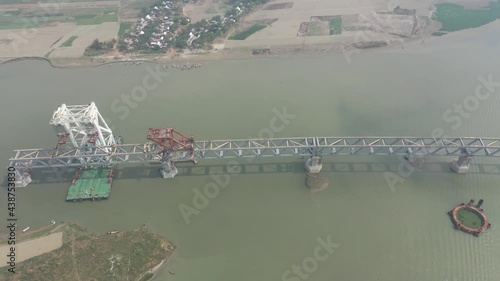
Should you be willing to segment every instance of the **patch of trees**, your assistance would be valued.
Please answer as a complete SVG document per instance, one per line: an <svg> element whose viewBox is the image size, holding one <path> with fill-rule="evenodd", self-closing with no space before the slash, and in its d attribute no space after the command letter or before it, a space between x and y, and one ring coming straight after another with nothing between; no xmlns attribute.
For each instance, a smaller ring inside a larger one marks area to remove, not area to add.
<svg viewBox="0 0 500 281"><path fill-rule="evenodd" d="M100 41L96 38L85 50L84 55L89 56L94 56L104 54L114 49L115 44L117 43L117 39L113 39L109 41Z"/></svg>

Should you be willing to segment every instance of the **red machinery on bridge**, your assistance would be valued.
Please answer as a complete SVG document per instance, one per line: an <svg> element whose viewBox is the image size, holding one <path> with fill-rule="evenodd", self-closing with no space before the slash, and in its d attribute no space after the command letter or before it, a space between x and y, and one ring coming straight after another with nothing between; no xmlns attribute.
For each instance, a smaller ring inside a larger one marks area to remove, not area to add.
<svg viewBox="0 0 500 281"><path fill-rule="evenodd" d="M172 128L149 128L148 132L147 139L152 141L156 143L160 146L170 151L194 151L194 141L193 137L188 137L179 132Z"/></svg>
<svg viewBox="0 0 500 281"><path fill-rule="evenodd" d="M68 136L71 134L67 133L60 133L56 135L58 136L58 142L56 147L58 147L62 145L67 143Z"/></svg>

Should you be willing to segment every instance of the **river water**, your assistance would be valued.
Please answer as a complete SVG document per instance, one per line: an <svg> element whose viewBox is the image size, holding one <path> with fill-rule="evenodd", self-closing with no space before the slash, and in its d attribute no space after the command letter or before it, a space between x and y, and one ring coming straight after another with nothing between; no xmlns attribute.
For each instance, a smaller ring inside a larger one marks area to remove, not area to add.
<svg viewBox="0 0 500 281"><path fill-rule="evenodd" d="M338 157L325 159L322 174L330 180L329 189L311 194L305 186L304 159L241 160L244 172L218 177L224 180L217 195L194 206L195 193L217 182L208 172L223 172L226 161L200 162L193 170L191 164L180 165L180 174L172 180L160 179L157 166L120 167L110 198L104 202L75 204L63 202L73 173L63 172L59 181L52 170L33 172L34 183L17 191L20 227L30 226L34 228L48 224L52 220L79 223L94 233L135 228L145 223L172 241L178 248L170 263L155 279L184 281L205 280L229 281L244 280L435 281L500 281L500 233L497 226L500 216L500 163L486 159L475 159L468 175L460 175L450 172L447 158L433 160L411 174L399 173L400 181L391 186L385 176L389 172L397 176L400 160L395 157ZM500 25L496 23L478 29L465 31L400 47L352 54L350 62L341 54L204 63L202 68L189 71L169 70L169 74L126 114L119 99L141 84L148 65L121 65L76 69L57 69L38 61L23 61L0 66L1 103L0 108L0 156L5 166L13 148L54 147L56 138L48 122L59 103L84 104L95 101L101 112L110 122L116 135L123 135L127 143L144 143L148 127L173 127L198 139L222 139L267 136L271 132L275 137L306 136L430 135L440 129L448 136L500 136L499 87L464 117L444 120L443 113L473 96L481 75L500 81ZM484 208L494 227L479 238L454 230L446 213L455 206L472 198L485 200ZM324 249L320 261L311 259L322 238L336 244L326 259ZM198 207L196 214L190 215L188 224L178 206ZM0 220L6 221L6 191L2 190ZM285 123L272 121L285 107L288 115ZM293 273L293 265L306 266L300 273ZM167 270L176 272L174 277Z"/></svg>

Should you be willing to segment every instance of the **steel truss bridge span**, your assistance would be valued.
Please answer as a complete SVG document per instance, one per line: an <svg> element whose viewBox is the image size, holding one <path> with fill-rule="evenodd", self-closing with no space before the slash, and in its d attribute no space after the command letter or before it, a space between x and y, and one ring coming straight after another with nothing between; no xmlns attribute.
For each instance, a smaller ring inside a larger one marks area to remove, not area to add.
<svg viewBox="0 0 500 281"><path fill-rule="evenodd" d="M302 156L311 157L307 166L309 172L315 172L315 168L321 170L321 156L340 156L357 155L361 156L378 155L396 155L409 157L414 156L452 156L461 157L464 161L474 156L487 157L500 157L500 138L475 138L471 137L455 138L396 137L308 137L300 138L295 138L255 139L217 140L195 141L192 150L186 151L170 151L152 142L141 144L122 144L94 147L90 149L86 147L60 147L49 149L27 149L15 150L15 156L10 159L12 166L19 166L29 168L96 166L135 163L161 163L175 170L174 162L196 162L205 159L225 159L271 157ZM468 167L468 162L460 166Z"/></svg>
<svg viewBox="0 0 500 281"><path fill-rule="evenodd" d="M16 186L25 186L31 182L31 169L39 168L78 167L86 168L100 166L107 167L119 164L138 163L161 163L161 175L165 178L173 178L178 172L175 163L191 161L195 163L205 159L219 159L285 157L296 156L309 158L304 165L308 173L320 173L322 166L322 156L379 155L398 155L407 157L411 161L416 158L431 156L453 156L459 158L451 163L451 168L458 173L468 173L471 157L500 157L500 138L457 137L453 138L409 137L303 137L260 139L198 140L187 136L172 128L149 128L147 136L148 142L140 144L123 144L123 138L115 136L92 101L89 105L61 105L55 110L49 123L55 128L58 139L54 148L22 149L14 150L14 157L10 158L10 167L15 167Z"/></svg>
<svg viewBox="0 0 500 281"><path fill-rule="evenodd" d="M229 140L218 140L196 141L192 152L188 151L166 151L170 160L174 162L180 162L195 161L203 159L217 159L263 157L304 156L340 156L355 155L366 156L370 155L431 156L466 156L500 157L500 139L494 138L474 138L470 137L456 138L430 138L396 137L306 137L304 138L249 139ZM93 166L111 164L162 162L164 150L152 142L144 144L126 144L96 147L90 151L86 152L87 147L75 148L40 149L27 149L15 150L15 156L10 159L11 164L30 162L30 168L63 167L88 165ZM81 158L85 162L80 162Z"/></svg>

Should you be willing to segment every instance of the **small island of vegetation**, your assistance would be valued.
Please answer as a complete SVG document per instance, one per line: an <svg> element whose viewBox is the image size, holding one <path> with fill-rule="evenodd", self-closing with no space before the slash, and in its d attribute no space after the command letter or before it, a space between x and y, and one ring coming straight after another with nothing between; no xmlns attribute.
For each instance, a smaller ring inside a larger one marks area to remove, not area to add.
<svg viewBox="0 0 500 281"><path fill-rule="evenodd" d="M23 281L57 281L80 280L84 281L99 280L113 281L124 280L137 280L146 281L153 277L153 270L170 256L175 248L170 242L152 231L145 225L134 230L123 232L114 231L109 234L103 235L88 234L83 227L71 224L61 224L46 230L34 232L30 239L38 238L52 234L62 232L62 246L44 254L36 256L16 264L16 274L3 270L0 274L0 280Z"/></svg>

